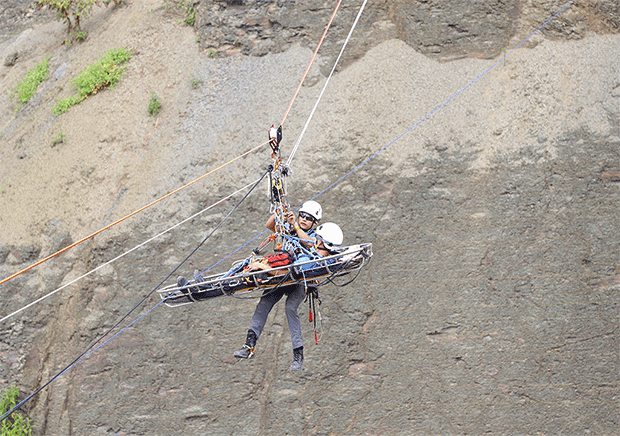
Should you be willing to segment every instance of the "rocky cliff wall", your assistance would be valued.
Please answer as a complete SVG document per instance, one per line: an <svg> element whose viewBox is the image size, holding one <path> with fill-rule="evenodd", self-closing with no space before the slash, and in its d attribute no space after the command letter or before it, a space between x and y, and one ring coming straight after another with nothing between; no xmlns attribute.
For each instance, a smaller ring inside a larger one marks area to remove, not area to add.
<svg viewBox="0 0 620 436"><path fill-rule="evenodd" d="M344 66L364 55L367 50L387 40L397 38L405 42L419 52L433 58L446 60L469 56L485 58L495 57L516 41L520 41L558 11L567 2L557 1L536 2L512 0L499 2L477 1L464 2L456 0L442 1L399 1L384 0L366 3L364 15L340 64ZM336 3L311 1L254 1L204 0L196 3L196 25L201 47L211 55L225 56L237 53L260 56L270 52L279 53L297 42L314 50ZM566 13L541 31L544 36L551 39L580 39L590 32L605 34L618 32L620 25L619 6L611 1L579 1ZM326 61L323 67L329 71L363 3L358 0L342 2L333 26L321 52Z"/></svg>
<svg viewBox="0 0 620 436"><path fill-rule="evenodd" d="M450 101L499 58L487 59L548 19L559 2L499 3L477 31L448 25L464 17L482 17L475 2L470 10L437 2L370 4L352 53L330 85L296 156L288 189L294 206L321 191L383 147L388 148L319 198L328 220L342 224L346 243L372 241L375 253L373 262L354 283L344 288L329 286L322 291L322 337L315 346L310 323L303 322L306 356L302 373L289 373L290 341L283 307L276 306L252 361L236 362L231 354L243 341L256 300L219 299L174 310L158 307L39 393L27 407L38 435L290 434L612 434L617 428L619 257L619 120L618 8L615 2L577 2L553 25ZM189 28L160 0L98 10L86 26L90 37L81 45L62 46L63 26L19 14L32 28L18 34L4 33L0 54L20 53L14 66L2 66L0 271L3 278L192 180L265 140L266 128L281 119L331 8L311 8L309 3L277 2L269 14L288 8L289 26L307 19L296 40L274 39L269 51L246 57L253 48L238 27L252 10L245 2L198 4L198 29ZM201 215L110 265L102 265L259 177L269 157L258 153L187 189L133 221L125 222L61 257L1 286L3 316L99 267L103 267L2 325L0 344L0 387L15 383L27 394L53 377L155 287L229 211L238 197ZM50 105L70 89L70 79L106 49L128 43L136 52L121 83L54 119ZM183 274L209 267L262 231L267 212L265 191L259 189L181 270ZM283 148L290 151L325 83L324 71L359 7L347 2L334 28L339 36L329 40L285 123ZM31 104L17 111L6 94L18 76L48 55L52 73ZM208 10L222 17L222 34L239 34L239 43L207 37L202 23ZM159 117L147 117L146 104L153 90L165 101ZM406 26L417 26L423 37L416 43ZM60 130L67 138L61 146L49 146ZM158 302L154 296L138 310L141 315ZM208 48L216 48L221 57L211 58Z"/></svg>

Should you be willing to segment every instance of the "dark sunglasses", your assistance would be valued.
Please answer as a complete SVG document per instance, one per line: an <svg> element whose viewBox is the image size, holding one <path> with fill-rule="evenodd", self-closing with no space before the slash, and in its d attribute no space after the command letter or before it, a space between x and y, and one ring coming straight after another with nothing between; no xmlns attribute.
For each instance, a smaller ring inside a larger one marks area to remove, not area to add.
<svg viewBox="0 0 620 436"><path fill-rule="evenodd" d="M299 215L299 217L310 221L315 221L314 217L306 213L302 212L300 212Z"/></svg>

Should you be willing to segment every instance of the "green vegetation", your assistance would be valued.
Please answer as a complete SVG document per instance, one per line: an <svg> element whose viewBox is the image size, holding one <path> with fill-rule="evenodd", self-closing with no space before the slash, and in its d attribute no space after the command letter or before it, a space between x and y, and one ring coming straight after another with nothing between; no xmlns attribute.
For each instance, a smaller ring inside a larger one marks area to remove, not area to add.
<svg viewBox="0 0 620 436"><path fill-rule="evenodd" d="M160 109L162 104L157 95L153 92L151 96L151 98L148 105L148 112L150 116L154 116L157 115Z"/></svg>
<svg viewBox="0 0 620 436"><path fill-rule="evenodd" d="M193 5L191 5L185 7L185 17L184 21L187 25L192 26L196 25L195 24L195 10Z"/></svg>
<svg viewBox="0 0 620 436"><path fill-rule="evenodd" d="M111 3L118 4L124 4L126 0L37 0L35 5L39 7L48 7L58 13L58 19L67 23L67 28L68 34L72 34L73 30L80 34L80 22L81 18L85 18L91 13L94 6L107 6ZM82 31L81 33L85 35Z"/></svg>
<svg viewBox="0 0 620 436"><path fill-rule="evenodd" d="M85 98L78 96L73 96L63 100L57 102L53 109L53 115L57 116L64 113L72 106L77 104Z"/></svg>
<svg viewBox="0 0 620 436"><path fill-rule="evenodd" d="M68 108L95 94L109 86L113 86L117 84L126 68L123 64L129 60L132 54L131 50L120 48L116 50L111 50L106 53L104 57L80 73L78 77L73 81L77 89L77 96L72 96L64 100L57 102L53 109L53 114L56 116L66 112Z"/></svg>
<svg viewBox="0 0 620 436"><path fill-rule="evenodd" d="M62 132L62 130L61 129L59 133L57 136L52 142L51 147L53 148L57 145L61 144L65 142L65 136Z"/></svg>
<svg viewBox="0 0 620 436"><path fill-rule="evenodd" d="M30 436L32 431L29 418L24 418L19 412L14 412L2 422L1 431L2 436ZM17 399L19 395L19 389L15 386L11 386L3 393L0 402L0 415L4 415L9 410L13 408L17 403Z"/></svg>
<svg viewBox="0 0 620 436"><path fill-rule="evenodd" d="M80 42L84 41L87 37L87 33L82 31L78 31L75 33L75 37L76 41Z"/></svg>
<svg viewBox="0 0 620 436"><path fill-rule="evenodd" d="M179 0L165 0L165 3L171 8L181 13L183 17L183 22L190 26L195 26L195 15L196 13L193 1Z"/></svg>
<svg viewBox="0 0 620 436"><path fill-rule="evenodd" d="M192 79L191 84L192 89L197 89L201 87L204 82L202 79Z"/></svg>
<svg viewBox="0 0 620 436"><path fill-rule="evenodd" d="M17 98L22 104L26 104L34 95L39 84L43 82L47 77L49 73L49 58L40 63L33 69L27 72L25 78L16 86L15 93Z"/></svg>

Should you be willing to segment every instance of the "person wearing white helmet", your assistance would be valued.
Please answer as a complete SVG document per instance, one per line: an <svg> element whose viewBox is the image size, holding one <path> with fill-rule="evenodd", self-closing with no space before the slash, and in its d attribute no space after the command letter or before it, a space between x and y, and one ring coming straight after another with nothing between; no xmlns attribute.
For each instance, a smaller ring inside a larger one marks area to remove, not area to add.
<svg viewBox="0 0 620 436"><path fill-rule="evenodd" d="M252 358L254 354L254 348L263 330L270 312L274 306L283 296L287 295L285 309L292 341L293 353L293 360L291 364L291 370L301 370L303 362L303 343L301 327L298 312L298 307L306 298L305 285L296 283L266 291L257 304L247 335L245 343L241 349L235 351L234 356L238 358ZM288 231L291 235L296 236L302 241L307 241L306 246L313 246L315 239L314 225L318 223L322 217L322 209L319 203L315 201L306 201L298 211L298 221L293 212L289 212L286 217L289 227ZM275 231L275 216L271 216L265 226L272 231ZM251 268L263 268L263 265L250 265Z"/></svg>
<svg viewBox="0 0 620 436"><path fill-rule="evenodd" d="M337 253L339 248L342 244L344 239L343 233L341 229L337 224L329 222L318 226L315 232L316 242L313 253L315 258L305 254L298 257L294 263L298 271L302 272L317 266L317 262L308 262L318 257L323 257ZM327 260L322 262L333 263L336 259L332 259L328 262Z"/></svg>
<svg viewBox="0 0 620 436"><path fill-rule="evenodd" d="M300 215L302 213L308 214L317 222L322 219L322 208L320 204L315 201L312 200L305 202L302 206L299 211Z"/></svg>
<svg viewBox="0 0 620 436"><path fill-rule="evenodd" d="M309 247L314 243L314 225L318 223L322 217L322 207L318 202L311 200L304 203L299 210L298 215L298 223L296 221L294 212L290 211L286 213L286 220L288 225L287 232L291 235L297 237ZM266 224L266 227L273 232L275 232L275 215L271 215ZM250 270L264 269L269 267L266 263L262 264L255 262L250 265ZM188 283L187 279L180 275L177 279L177 287L181 288ZM240 271L237 267L234 267L223 276L227 277ZM193 275L200 280L200 273L196 270Z"/></svg>
<svg viewBox="0 0 620 436"><path fill-rule="evenodd" d="M303 241L309 241L313 239L314 234L314 230L313 226L321 220L322 216L322 207L318 202L311 200L304 203L298 211L298 220L296 221L294 212L290 211L286 214L286 219L289 225L288 232L293 236L299 237ZM272 215L266 223L267 228L275 232L275 215Z"/></svg>

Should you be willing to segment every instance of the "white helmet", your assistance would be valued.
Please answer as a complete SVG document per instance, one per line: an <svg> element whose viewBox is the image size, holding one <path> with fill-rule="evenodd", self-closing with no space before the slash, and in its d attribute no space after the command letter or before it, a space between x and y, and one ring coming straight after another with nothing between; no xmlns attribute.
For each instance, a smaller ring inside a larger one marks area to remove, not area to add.
<svg viewBox="0 0 620 436"><path fill-rule="evenodd" d="M332 251L336 249L342 244L343 240L343 232L337 224L331 222L319 225L315 232L319 239L322 240L325 246L328 250Z"/></svg>
<svg viewBox="0 0 620 436"><path fill-rule="evenodd" d="M300 213L306 213L312 216L316 221L320 221L322 217L322 209L321 205L317 202L312 200L304 203L299 210Z"/></svg>

